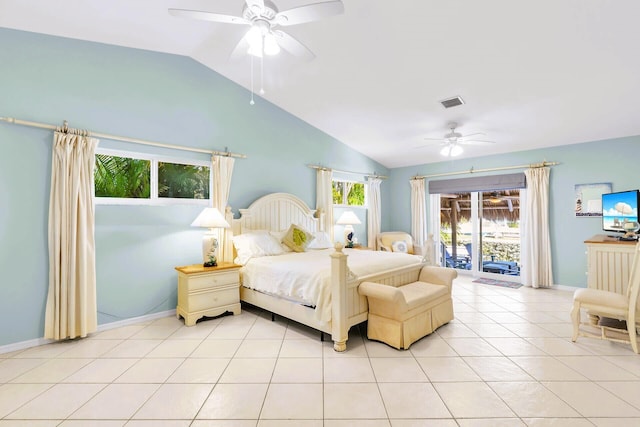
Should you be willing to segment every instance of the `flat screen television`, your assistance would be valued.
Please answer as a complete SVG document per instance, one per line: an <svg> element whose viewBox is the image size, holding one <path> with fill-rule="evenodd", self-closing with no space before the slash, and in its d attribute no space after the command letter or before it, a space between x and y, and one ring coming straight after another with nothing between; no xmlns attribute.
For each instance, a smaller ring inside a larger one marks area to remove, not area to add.
<svg viewBox="0 0 640 427"><path fill-rule="evenodd" d="M602 194L602 227L605 232L617 232L622 233L626 232L625 225L630 222L638 224L638 210L640 191L636 190L630 190L628 191Z"/></svg>

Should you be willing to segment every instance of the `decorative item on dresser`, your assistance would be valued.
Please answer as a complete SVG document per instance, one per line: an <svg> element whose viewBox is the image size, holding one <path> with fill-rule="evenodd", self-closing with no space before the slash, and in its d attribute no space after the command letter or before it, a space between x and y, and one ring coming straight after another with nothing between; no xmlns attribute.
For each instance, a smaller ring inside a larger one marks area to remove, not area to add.
<svg viewBox="0 0 640 427"><path fill-rule="evenodd" d="M193 326L199 318L206 316L217 316L229 312L240 315L241 308L239 300L239 288L240 284L239 273L241 266L227 262L221 262L215 267L205 267L199 264L178 267L174 267L178 272L178 304L176 310L176 317L184 317L186 326Z"/></svg>

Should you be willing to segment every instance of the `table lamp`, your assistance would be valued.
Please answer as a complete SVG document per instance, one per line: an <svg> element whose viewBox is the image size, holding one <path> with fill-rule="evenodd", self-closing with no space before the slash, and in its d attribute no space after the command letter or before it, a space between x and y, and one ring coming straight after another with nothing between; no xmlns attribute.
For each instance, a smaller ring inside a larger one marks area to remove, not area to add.
<svg viewBox="0 0 640 427"><path fill-rule="evenodd" d="M335 224L340 225L344 225L344 237L345 247L349 248L353 248L354 239L354 230L353 225L360 224L362 223L358 218L353 211L344 211Z"/></svg>
<svg viewBox="0 0 640 427"><path fill-rule="evenodd" d="M218 246L217 229L222 228L229 228L230 226L218 209L212 207L208 207L204 209L192 223L191 226L208 228L209 230L204 234L202 242L203 266L208 267L217 266L217 250Z"/></svg>

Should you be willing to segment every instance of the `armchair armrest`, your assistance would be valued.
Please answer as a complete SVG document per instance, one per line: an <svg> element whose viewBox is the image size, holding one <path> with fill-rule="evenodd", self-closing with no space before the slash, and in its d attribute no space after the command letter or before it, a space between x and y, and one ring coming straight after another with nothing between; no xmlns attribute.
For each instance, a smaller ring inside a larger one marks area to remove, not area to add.
<svg viewBox="0 0 640 427"><path fill-rule="evenodd" d="M447 286L451 289L453 280L457 277L458 273L455 269L436 266L424 266L421 270L418 280L424 282Z"/></svg>
<svg viewBox="0 0 640 427"><path fill-rule="evenodd" d="M393 286L387 285L371 282L363 282L359 285L358 292L362 295L374 298L388 301L393 302L397 304L404 303L404 298L402 294L399 289Z"/></svg>

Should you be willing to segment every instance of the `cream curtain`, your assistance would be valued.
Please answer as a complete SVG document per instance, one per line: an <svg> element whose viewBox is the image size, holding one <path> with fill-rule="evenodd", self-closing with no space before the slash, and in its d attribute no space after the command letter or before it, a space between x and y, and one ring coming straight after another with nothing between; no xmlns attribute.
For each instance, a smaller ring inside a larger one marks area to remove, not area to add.
<svg viewBox="0 0 640 427"><path fill-rule="evenodd" d="M324 231L328 233L332 242L334 241L333 224L333 202L332 179L332 170L317 169L316 196L316 209L321 210L324 215L324 220L322 226Z"/></svg>
<svg viewBox="0 0 640 427"><path fill-rule="evenodd" d="M55 132L53 144L51 187L50 193L48 235L49 263L49 287L46 305L44 338L59 340L68 338L85 337L97 329L97 312L96 289L94 220L94 172L95 153L98 143L97 139L86 136L86 132L78 131L70 131L69 133Z"/></svg>
<svg viewBox="0 0 640 427"><path fill-rule="evenodd" d="M213 183L213 192L212 196L213 202L213 207L217 208L226 218L226 213L235 159L227 156L212 156ZM225 261L231 261L233 251L231 237L231 229L223 229L219 234L219 239L218 258Z"/></svg>
<svg viewBox="0 0 640 427"><path fill-rule="evenodd" d="M367 183L367 187L368 195L367 193L368 208L367 229L368 247L374 250L377 250L377 236L380 232L381 226L381 195L380 193L381 179L377 178L368 178Z"/></svg>
<svg viewBox="0 0 640 427"><path fill-rule="evenodd" d="M423 177L419 179L410 179L411 191L411 233L414 240L414 248L420 248L420 253L425 242L426 238L426 223L427 219L426 208L426 198L425 181Z"/></svg>
<svg viewBox="0 0 640 427"><path fill-rule="evenodd" d="M527 187L526 186L522 223L523 234L522 241L522 262L523 266L522 277L524 284L536 288L545 288L553 286L553 281L549 221L549 182L550 168L544 167L542 168L531 168L525 171Z"/></svg>

